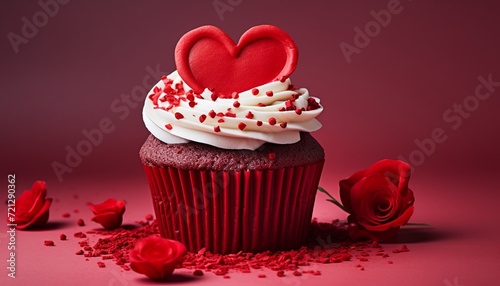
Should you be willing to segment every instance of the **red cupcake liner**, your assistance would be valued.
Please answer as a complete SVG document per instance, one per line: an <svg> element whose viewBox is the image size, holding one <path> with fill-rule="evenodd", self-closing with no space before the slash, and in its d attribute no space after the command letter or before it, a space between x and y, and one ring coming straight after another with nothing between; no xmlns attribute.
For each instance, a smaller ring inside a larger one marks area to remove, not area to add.
<svg viewBox="0 0 500 286"><path fill-rule="evenodd" d="M268 250L274 251L297 248L305 243L309 231L316 192L324 162L324 161L304 166L262 171L210 171L188 170L150 166L144 167L152 195L153 204L160 230L161 236L180 241L185 244L189 251L195 252L205 247L209 251L216 253L256 252Z"/></svg>

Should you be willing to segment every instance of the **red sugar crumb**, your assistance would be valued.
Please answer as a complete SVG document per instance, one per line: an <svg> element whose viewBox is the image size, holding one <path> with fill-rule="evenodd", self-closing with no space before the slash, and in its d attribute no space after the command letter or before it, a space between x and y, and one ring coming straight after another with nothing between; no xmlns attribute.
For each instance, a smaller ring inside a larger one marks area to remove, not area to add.
<svg viewBox="0 0 500 286"><path fill-rule="evenodd" d="M208 114L208 116L212 117L210 118L215 118L216 114L217 113L213 110L210 110Z"/></svg>
<svg viewBox="0 0 500 286"><path fill-rule="evenodd" d="M234 107L237 108L241 105L240 104L238 101L235 101L233 104Z"/></svg>
<svg viewBox="0 0 500 286"><path fill-rule="evenodd" d="M83 255L84 253L84 251L82 250L78 250L78 251L74 253L77 255Z"/></svg>
<svg viewBox="0 0 500 286"><path fill-rule="evenodd" d="M264 274L260 274L259 273L258 278L265 278L268 277Z"/></svg>
<svg viewBox="0 0 500 286"><path fill-rule="evenodd" d="M276 153L269 153L268 156L270 160L274 160L276 157Z"/></svg>
<svg viewBox="0 0 500 286"><path fill-rule="evenodd" d="M67 238L68 237L64 234L61 234L60 236L60 240L66 240Z"/></svg>
<svg viewBox="0 0 500 286"><path fill-rule="evenodd" d="M281 124L280 122L280 127L285 128L287 127L287 122L282 122Z"/></svg>
<svg viewBox="0 0 500 286"><path fill-rule="evenodd" d="M77 223L79 227L80 226L85 226L85 223L83 219L78 219Z"/></svg>
<svg viewBox="0 0 500 286"><path fill-rule="evenodd" d="M62 216L64 218L69 218L71 216L70 213L63 213Z"/></svg>
<svg viewBox="0 0 500 286"><path fill-rule="evenodd" d="M212 101L216 101L218 97L218 95L214 93L212 93L211 96Z"/></svg>
<svg viewBox="0 0 500 286"><path fill-rule="evenodd" d="M301 115L302 113L302 109L297 108L295 111L295 112L297 115Z"/></svg>
<svg viewBox="0 0 500 286"><path fill-rule="evenodd" d="M145 217L146 220L148 221L152 221L154 219L152 214L147 214Z"/></svg>
<svg viewBox="0 0 500 286"><path fill-rule="evenodd" d="M179 120L183 118L184 118L183 114L182 114L178 112L177 112L174 114L176 119Z"/></svg>
<svg viewBox="0 0 500 286"><path fill-rule="evenodd" d="M238 92L232 92L231 97L234 99L238 99L239 97L239 96Z"/></svg>
<svg viewBox="0 0 500 286"><path fill-rule="evenodd" d="M215 126L214 128L214 132L220 132L221 131L219 126Z"/></svg>
<svg viewBox="0 0 500 286"><path fill-rule="evenodd" d="M278 272L277 270L277 276L280 277L284 277L285 275L283 270L279 270Z"/></svg>
<svg viewBox="0 0 500 286"><path fill-rule="evenodd" d="M204 274L202 270L198 269L196 269L193 273L194 276L203 276Z"/></svg>
<svg viewBox="0 0 500 286"><path fill-rule="evenodd" d="M265 107L266 105L262 103L261 103L256 104L260 107Z"/></svg>
<svg viewBox="0 0 500 286"><path fill-rule="evenodd" d="M253 119L254 116L252 112L249 111L245 117L249 119Z"/></svg>
<svg viewBox="0 0 500 286"><path fill-rule="evenodd" d="M252 92L253 95L258 95L259 94L259 90L257 88L253 88L251 92Z"/></svg>
<svg viewBox="0 0 500 286"><path fill-rule="evenodd" d="M51 240L45 240L44 243L45 246L55 246L54 242Z"/></svg>
<svg viewBox="0 0 500 286"><path fill-rule="evenodd" d="M262 120L261 122L260 120L256 122L257 126L262 126L263 122L262 124Z"/></svg>
<svg viewBox="0 0 500 286"><path fill-rule="evenodd" d="M266 91L266 95L270 97L274 96L273 95L273 91Z"/></svg>
<svg viewBox="0 0 500 286"><path fill-rule="evenodd" d="M246 126L247 125L242 122L241 121L238 125L238 127L240 130L244 130Z"/></svg>
<svg viewBox="0 0 500 286"><path fill-rule="evenodd" d="M105 268L106 266L104 262L98 261L100 262L97 262L98 267L101 268Z"/></svg>
<svg viewBox="0 0 500 286"><path fill-rule="evenodd" d="M202 123L206 120L207 116L205 114L201 114L203 115L200 115L199 119L200 123Z"/></svg>
<svg viewBox="0 0 500 286"><path fill-rule="evenodd" d="M301 276L302 274L302 273L298 271L294 271L292 274L295 276Z"/></svg>
<svg viewBox="0 0 500 286"><path fill-rule="evenodd" d="M224 123L225 122L224 119L220 118L222 119L220 119L216 122L220 123Z"/></svg>
<svg viewBox="0 0 500 286"><path fill-rule="evenodd" d="M277 121L276 120L274 117L270 117L272 118L269 118L268 123L273 126L274 125L275 125Z"/></svg>
<svg viewBox="0 0 500 286"><path fill-rule="evenodd" d="M167 130L172 130L172 128L173 128L171 124L166 124L165 127Z"/></svg>

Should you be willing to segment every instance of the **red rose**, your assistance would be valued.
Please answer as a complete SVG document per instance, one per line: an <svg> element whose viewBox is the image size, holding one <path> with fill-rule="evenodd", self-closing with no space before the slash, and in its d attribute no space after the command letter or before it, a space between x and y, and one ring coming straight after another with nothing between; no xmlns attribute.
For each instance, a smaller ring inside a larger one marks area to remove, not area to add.
<svg viewBox="0 0 500 286"><path fill-rule="evenodd" d="M130 265L131 269L154 280L163 280L167 278L182 261L183 258L187 251L186 247L181 243L177 241L163 238L158 236L151 236L137 241L133 250L130 251Z"/></svg>
<svg viewBox="0 0 500 286"><path fill-rule="evenodd" d="M389 160L385 159L377 162L367 169L362 171L357 172L347 179L340 181L340 195L343 206L349 214L348 221L348 228L351 238L355 240L366 238L379 241L388 240L395 237L400 227L406 224L412 215L414 210L414 199L413 192L408 188L408 184L411 173L410 167L407 163L396 160Z"/></svg>
<svg viewBox="0 0 500 286"><path fill-rule="evenodd" d="M49 209L52 202L52 198L46 198L46 182L42 181L36 181L30 190L25 190L16 201L15 214L14 221L10 221L11 217L7 217L7 222L17 224L16 229L24 229L31 226L36 226L45 224L48 220L49 216Z"/></svg>
<svg viewBox="0 0 500 286"><path fill-rule="evenodd" d="M90 208L95 215L90 219L102 225L106 229L115 229L121 226L124 212L125 212L125 202L121 200L110 198L100 204L96 205L89 203Z"/></svg>

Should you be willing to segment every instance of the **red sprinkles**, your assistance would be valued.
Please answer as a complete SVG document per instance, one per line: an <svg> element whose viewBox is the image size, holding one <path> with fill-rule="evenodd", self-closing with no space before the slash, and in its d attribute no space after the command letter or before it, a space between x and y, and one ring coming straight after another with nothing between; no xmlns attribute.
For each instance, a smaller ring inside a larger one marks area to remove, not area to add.
<svg viewBox="0 0 500 286"><path fill-rule="evenodd" d="M253 88L251 92L252 92L253 95L258 95L259 94L259 90L257 88Z"/></svg>
<svg viewBox="0 0 500 286"><path fill-rule="evenodd" d="M176 119L179 120L183 118L184 118L183 114L179 113L181 112L177 112L174 114Z"/></svg>
<svg viewBox="0 0 500 286"><path fill-rule="evenodd" d="M224 255L210 253L204 248L195 253L189 252L179 268L191 270L194 276L202 276L207 272L225 279L230 278L230 272L251 273L256 270L270 270L275 271L277 277L312 275L317 276L321 275L320 271L305 268L314 263L326 264L356 261L367 262L370 256L371 260L382 259L387 255L382 246L375 242L350 242L345 224L336 220L331 223L320 223L313 219L310 230L308 242L300 249L284 251L253 253L245 253L241 251L237 253ZM97 256L102 260L112 261L125 271L129 271L129 253L139 239L159 234L158 223L152 219L152 215L146 215L146 221L137 222L141 227L127 228L120 228L113 230L94 230L86 232L101 236L94 245L90 247L88 238L77 243L82 247L75 254L84 256L87 260ZM400 248L395 249L397 253L409 251L408 246L404 245ZM359 264L352 264L362 271L368 266ZM105 262L97 261L97 266L101 268L106 267ZM255 275L260 278L264 278L268 276L262 272ZM50 245L51 240L44 243ZM394 262L388 260L388 265Z"/></svg>

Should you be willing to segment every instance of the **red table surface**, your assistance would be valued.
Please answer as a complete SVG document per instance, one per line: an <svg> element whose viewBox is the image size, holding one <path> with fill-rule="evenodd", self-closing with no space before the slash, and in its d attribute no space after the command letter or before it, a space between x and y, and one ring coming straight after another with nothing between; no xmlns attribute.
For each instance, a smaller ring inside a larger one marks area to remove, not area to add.
<svg viewBox="0 0 500 286"><path fill-rule="evenodd" d="M272 270L254 270L249 274L230 272L230 278L226 279L207 272L201 277L192 276L192 270L177 269L169 285L385 285L495 285L499 277L498 266L500 230L497 223L499 194L496 190L497 180L492 174L474 174L459 180L454 177L442 177L417 172L410 184L416 195L416 212L410 221L428 223L432 227L406 227L401 230L396 242L382 245L391 256L386 259L373 256L366 262L360 262L356 259L338 264L314 264L301 270L321 270L322 276L303 275L297 278L290 273L280 279ZM143 220L145 215L153 212L147 184L142 176L121 179L101 180L93 178L75 178L59 185L49 182L49 194L55 194L51 210L50 223L47 230L27 231L17 230L16 235L16 279L8 278L4 266L0 280L12 285L144 285L156 284L134 271L124 271L111 261L106 261L106 268L98 268L97 263L101 258L91 258L87 262L83 256L74 255L79 248L77 239L72 236L74 232L99 228L97 224L90 221L91 214L86 202L99 202L112 196L128 201L124 224L133 224L138 220ZM324 194L318 193L313 215L321 221L347 218L344 213L327 201ZM0 238L0 257L8 257L6 242L8 237L3 223ZM324 179L322 185L331 190L332 194L337 195L335 183ZM392 254L391 249L400 248L405 243L411 251L406 253ZM52 240L57 244L53 247L43 246L44 240ZM85 219L86 226L80 227L76 223L79 218ZM58 236L63 233L68 236L68 241L60 241ZM63 218L62 213L71 213L70 218ZM260 273L266 274L267 278L257 278ZM100 237L90 235L91 242ZM365 270L361 271L356 264L361 264ZM395 263L388 265L388 259ZM7 264L4 258L1 265Z"/></svg>

